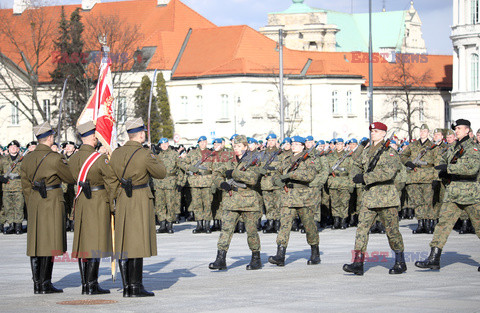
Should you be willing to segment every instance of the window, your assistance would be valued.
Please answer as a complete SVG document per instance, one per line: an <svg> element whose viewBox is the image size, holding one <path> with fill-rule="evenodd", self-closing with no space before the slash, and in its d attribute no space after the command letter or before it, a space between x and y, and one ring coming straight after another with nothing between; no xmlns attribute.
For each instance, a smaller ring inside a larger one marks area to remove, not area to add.
<svg viewBox="0 0 480 313"><path fill-rule="evenodd" d="M13 101L12 105L11 106L11 125L19 125L19 114L18 105L19 105L18 101Z"/></svg>
<svg viewBox="0 0 480 313"><path fill-rule="evenodd" d="M478 0L471 0L471 11L470 9L471 17L471 24L478 24L479 20L479 5Z"/></svg>
<svg viewBox="0 0 480 313"><path fill-rule="evenodd" d="M365 102L365 107L364 111L365 117L364 115L365 120L369 120L369 102L367 99Z"/></svg>
<svg viewBox="0 0 480 313"><path fill-rule="evenodd" d="M419 121L423 121L425 120L424 109L424 103L425 102L421 101L419 103Z"/></svg>
<svg viewBox="0 0 480 313"><path fill-rule="evenodd" d="M398 105L397 101L394 101L393 104L393 108L392 117L394 122L397 122L398 120Z"/></svg>
<svg viewBox="0 0 480 313"><path fill-rule="evenodd" d="M44 99L43 102L43 110L45 114L46 119L49 123L51 118L50 100L48 99Z"/></svg>
<svg viewBox="0 0 480 313"><path fill-rule="evenodd" d="M470 81L471 85L471 91L475 91L478 90L478 80L479 73L478 69L479 65L479 58L478 54L472 54L471 57L471 77Z"/></svg>
<svg viewBox="0 0 480 313"><path fill-rule="evenodd" d="M221 105L220 118L224 119L228 119L229 117L229 96L225 94L222 94L221 97Z"/></svg>
<svg viewBox="0 0 480 313"><path fill-rule="evenodd" d="M336 115L339 114L338 99L338 93L337 91L333 91L332 94L332 114Z"/></svg>
<svg viewBox="0 0 480 313"><path fill-rule="evenodd" d="M202 119L203 102L203 98L201 95L197 95L196 97L194 113L193 112L193 117L196 119Z"/></svg>
<svg viewBox="0 0 480 313"><path fill-rule="evenodd" d="M187 118L188 119L190 115L189 113L188 102L188 97L186 96L182 96L180 97L181 107L182 107L184 111L183 116Z"/></svg>
<svg viewBox="0 0 480 313"><path fill-rule="evenodd" d="M116 117L117 123L121 124L125 123L126 119L126 97L118 97L117 106L117 112Z"/></svg>
<svg viewBox="0 0 480 313"><path fill-rule="evenodd" d="M347 103L346 101L347 109L347 114L353 114L353 106L352 91L347 91Z"/></svg>

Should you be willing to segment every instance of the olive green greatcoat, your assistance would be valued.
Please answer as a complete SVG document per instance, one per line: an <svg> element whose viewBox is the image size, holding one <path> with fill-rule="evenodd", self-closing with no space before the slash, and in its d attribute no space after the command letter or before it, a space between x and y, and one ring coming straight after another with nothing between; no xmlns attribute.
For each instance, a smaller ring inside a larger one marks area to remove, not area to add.
<svg viewBox="0 0 480 313"><path fill-rule="evenodd" d="M154 208L153 195L150 188L133 189L131 198L127 197L124 189L120 187L120 181L126 165L135 150L139 149L132 158L125 171L123 178L127 179L131 177L133 186L142 185L148 183L151 177L159 179L166 177L166 168L149 149L143 148L139 142L133 141L128 141L125 145L113 151L110 161L110 164L116 176L114 192L116 200L115 217L115 252L121 259L130 258L140 258L153 256L157 254Z"/></svg>
<svg viewBox="0 0 480 313"><path fill-rule="evenodd" d="M45 179L46 187L61 184L62 182L73 183L74 179L71 174L70 170L66 161L60 154L54 152L47 145L39 144L34 151L27 154L22 162L21 169L21 180L28 213L27 252L27 256L55 256L62 255L66 250L65 212L63 192L61 188L54 189L47 192L47 198L43 199L38 192L32 189L33 181L39 181ZM44 156L46 156L38 169L35 177L33 177L39 163Z"/></svg>
<svg viewBox="0 0 480 313"><path fill-rule="evenodd" d="M114 188L115 178L113 171L108 163L108 159L106 155L102 155L92 165L85 180L89 181L91 187L102 186L106 186L104 190L92 191L91 199L86 198L84 192L80 193L75 203L75 210L74 214L75 222L72 257L87 258L100 258L112 256L111 212L113 209L113 193L112 188ZM81 169L87 158L96 151L92 146L84 144L68 161L72 176L77 180Z"/></svg>

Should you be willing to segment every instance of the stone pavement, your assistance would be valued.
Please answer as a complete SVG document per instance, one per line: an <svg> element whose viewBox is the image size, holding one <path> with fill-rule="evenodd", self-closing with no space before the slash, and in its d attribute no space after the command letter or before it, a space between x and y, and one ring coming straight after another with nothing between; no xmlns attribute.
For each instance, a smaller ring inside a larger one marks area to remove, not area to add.
<svg viewBox="0 0 480 313"><path fill-rule="evenodd" d="M344 230L323 230L320 234L321 265L307 266L306 262L310 254L310 248L305 241L305 234L292 233L287 251L286 266L282 268L269 264L266 259L276 251L275 234L261 234L263 269L258 271L245 271L250 258L245 234L235 234L227 258L228 271L213 272L208 269L208 263L213 262L216 255L216 243L219 233L193 235L191 231L194 227L193 222L174 225L176 233L157 235L158 256L145 259L144 274L144 284L148 290L154 291L157 296L150 298L122 298L120 274L115 282L111 281L109 261L102 261L100 282L102 287L111 289L112 294L99 296L82 296L77 263L66 260L54 264L53 281L56 287L65 289L63 294L49 295L34 295L29 260L25 254L26 246L26 235L0 235L0 312L83 312L87 309L91 312L224 312L316 312L320 311L363 312L410 312L414 311L431 312L471 312L480 310L480 274L477 270L480 259L480 242L475 234L460 235L454 230L444 250L441 270L424 272L413 265L416 260L426 257L430 250L428 244L432 236L427 234L413 235L410 230L415 226L415 221L401 221L401 231L404 237L408 270L406 274L394 276L388 274L388 270L393 264L393 258L385 235L375 234L370 236L368 252L373 257L366 264L365 276L354 276L343 272L342 264L351 262L355 233L355 227ZM58 303L63 301L100 299L118 301L112 304L92 305L63 305ZM71 249L73 233L68 233L68 248ZM389 254L384 258L378 255Z"/></svg>

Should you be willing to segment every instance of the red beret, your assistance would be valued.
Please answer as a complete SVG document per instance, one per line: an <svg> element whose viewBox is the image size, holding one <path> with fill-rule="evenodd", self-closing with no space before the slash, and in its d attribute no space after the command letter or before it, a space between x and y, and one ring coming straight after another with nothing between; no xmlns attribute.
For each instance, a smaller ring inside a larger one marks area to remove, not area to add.
<svg viewBox="0 0 480 313"><path fill-rule="evenodd" d="M384 124L380 122L376 122L371 124L370 124L369 128L370 132L372 129L376 129L380 130L387 131L387 126Z"/></svg>

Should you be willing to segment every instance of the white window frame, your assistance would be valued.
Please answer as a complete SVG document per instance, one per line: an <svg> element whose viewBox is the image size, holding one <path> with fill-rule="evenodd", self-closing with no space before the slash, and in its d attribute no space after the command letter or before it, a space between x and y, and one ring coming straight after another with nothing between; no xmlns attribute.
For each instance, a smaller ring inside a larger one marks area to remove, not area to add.
<svg viewBox="0 0 480 313"><path fill-rule="evenodd" d="M183 116L186 118L189 118L190 114L189 113L188 100L188 96L180 96L180 102L182 109L183 107L184 112Z"/></svg>
<svg viewBox="0 0 480 313"><path fill-rule="evenodd" d="M127 104L126 97L122 96L120 97L118 97L117 104L117 109L116 120L118 124L124 124L127 118Z"/></svg>
<svg viewBox="0 0 480 313"><path fill-rule="evenodd" d="M346 94L346 106L347 114L349 115L353 115L353 101L352 92L350 89Z"/></svg>
<svg viewBox="0 0 480 313"><path fill-rule="evenodd" d="M11 105L11 125L16 126L20 125L19 124L19 114L18 105L19 105L18 101L14 100L12 104Z"/></svg>
<svg viewBox="0 0 480 313"><path fill-rule="evenodd" d="M478 24L479 22L479 5L478 0L470 0L470 5L471 3L470 10L470 16L471 24Z"/></svg>
<svg viewBox="0 0 480 313"><path fill-rule="evenodd" d="M43 108L46 118L46 119L49 123L51 119L51 103L49 99L44 99L43 102Z"/></svg>
<svg viewBox="0 0 480 313"><path fill-rule="evenodd" d="M332 91L332 115L339 115L340 113L339 109L338 92L339 91L336 90Z"/></svg>
<svg viewBox="0 0 480 313"><path fill-rule="evenodd" d="M470 71L470 87L471 91L476 91L478 90L479 76L479 55L475 53L472 53L470 59L470 64L471 68Z"/></svg>
<svg viewBox="0 0 480 313"><path fill-rule="evenodd" d="M229 94L221 94L220 98L221 98L220 117L220 119L228 119L229 117L229 107L230 97L227 95Z"/></svg>

